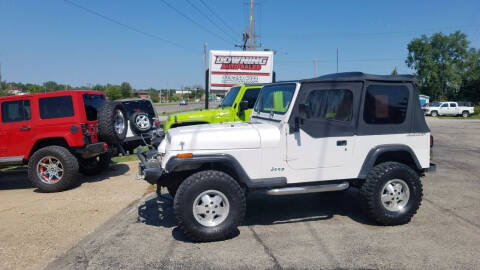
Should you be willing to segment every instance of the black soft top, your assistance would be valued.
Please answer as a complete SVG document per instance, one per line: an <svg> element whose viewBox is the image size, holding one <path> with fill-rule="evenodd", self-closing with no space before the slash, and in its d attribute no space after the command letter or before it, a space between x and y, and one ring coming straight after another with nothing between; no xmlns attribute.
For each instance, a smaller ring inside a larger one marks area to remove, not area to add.
<svg viewBox="0 0 480 270"><path fill-rule="evenodd" d="M374 81L395 82L411 82L416 83L416 76L407 74L397 75L377 75L369 74L361 72L343 72L341 73L336 73L324 75L317 77L309 79L300 80L299 82L313 82L336 81Z"/></svg>

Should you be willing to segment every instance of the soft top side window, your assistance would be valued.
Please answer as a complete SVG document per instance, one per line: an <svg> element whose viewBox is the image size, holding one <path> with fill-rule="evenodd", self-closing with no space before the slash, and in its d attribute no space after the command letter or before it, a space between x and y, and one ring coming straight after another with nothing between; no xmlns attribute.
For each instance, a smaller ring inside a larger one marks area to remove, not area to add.
<svg viewBox="0 0 480 270"><path fill-rule="evenodd" d="M342 89L331 89L327 90L314 90L309 93L306 100L308 107L308 114L309 118L325 119L341 121L345 121L348 122L352 120L353 102L353 94L350 90Z"/></svg>
<svg viewBox="0 0 480 270"><path fill-rule="evenodd" d="M408 105L409 91L407 87L403 85L373 85L367 86L367 90L365 96L365 100L363 116L364 120L367 124L400 124L404 122L406 117Z"/></svg>
<svg viewBox="0 0 480 270"><path fill-rule="evenodd" d="M57 118L70 117L74 116L73 102L71 96L61 96L57 97L39 98L40 119L50 119Z"/></svg>
<svg viewBox="0 0 480 270"><path fill-rule="evenodd" d="M28 100L17 100L19 101L15 101L3 102L1 105L2 122L4 123L8 123L26 121L30 120L31 118L30 101Z"/></svg>

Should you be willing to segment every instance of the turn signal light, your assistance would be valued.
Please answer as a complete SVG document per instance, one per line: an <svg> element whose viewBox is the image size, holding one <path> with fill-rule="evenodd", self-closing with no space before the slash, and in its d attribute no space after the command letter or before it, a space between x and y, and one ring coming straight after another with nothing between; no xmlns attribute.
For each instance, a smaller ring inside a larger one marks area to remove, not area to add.
<svg viewBox="0 0 480 270"><path fill-rule="evenodd" d="M181 154L177 154L177 158L192 158L193 156L193 154L191 153L179 153Z"/></svg>

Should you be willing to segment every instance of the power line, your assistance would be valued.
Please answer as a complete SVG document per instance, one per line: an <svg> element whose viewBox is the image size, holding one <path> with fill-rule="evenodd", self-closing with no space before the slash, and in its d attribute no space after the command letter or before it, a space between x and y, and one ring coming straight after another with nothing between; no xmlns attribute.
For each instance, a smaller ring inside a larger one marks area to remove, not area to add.
<svg viewBox="0 0 480 270"><path fill-rule="evenodd" d="M342 60L338 62L377 62L392 61L396 61L405 60L405 58L380 58L376 59L358 59ZM283 61L280 59L277 60L277 62L282 63L309 63L313 60L291 60ZM320 61L322 60L316 60L318 64L319 63L335 63L338 61L336 60L326 60Z"/></svg>
<svg viewBox="0 0 480 270"><path fill-rule="evenodd" d="M184 0L189 4L195 9L209 21L214 25L221 31L231 38L232 38L233 41L236 42L236 38L232 35L226 31L221 27L206 14L202 11L189 0Z"/></svg>
<svg viewBox="0 0 480 270"><path fill-rule="evenodd" d="M221 16L220 16L203 1L205 0L200 0L200 1L212 14L228 28L234 33L236 33L236 31L228 24L223 20Z"/></svg>
<svg viewBox="0 0 480 270"><path fill-rule="evenodd" d="M375 32L367 33L369 32L361 33L317 33L295 33L291 34L287 33L275 33L268 35L272 38L317 38L346 37L369 36L388 36L392 35L413 34L423 32L436 31L450 29L472 28L476 28L480 27L480 25L463 25L459 26L454 26L442 27L430 28L415 30L395 31Z"/></svg>
<svg viewBox="0 0 480 270"><path fill-rule="evenodd" d="M103 19L121 26L135 32L146 36L152 38L156 39L182 49L191 50L187 48L178 43L168 40L159 36L139 29L121 22L115 19L109 17L91 9L73 2L68 0L63 1L75 7L83 10L89 13L99 17Z"/></svg>
<svg viewBox="0 0 480 270"><path fill-rule="evenodd" d="M226 43L230 43L231 42L227 40L221 36L213 32L206 27L197 22L190 17L179 10L164 0L162 0L160 1L166 5L166 6L170 8L183 17L194 24L201 28L205 31L226 42Z"/></svg>

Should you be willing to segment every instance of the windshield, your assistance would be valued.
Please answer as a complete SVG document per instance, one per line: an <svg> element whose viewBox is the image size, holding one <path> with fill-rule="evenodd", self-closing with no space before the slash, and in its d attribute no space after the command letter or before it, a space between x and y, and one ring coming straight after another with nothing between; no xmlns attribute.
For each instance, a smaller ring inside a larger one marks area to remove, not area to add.
<svg viewBox="0 0 480 270"><path fill-rule="evenodd" d="M431 103L427 104L427 107L439 107L440 105L440 103Z"/></svg>
<svg viewBox="0 0 480 270"><path fill-rule="evenodd" d="M290 83L291 84L286 84L268 85L263 87L257 100L254 110L258 112L264 112L278 114L285 114L288 109L294 94L296 88L296 84Z"/></svg>
<svg viewBox="0 0 480 270"><path fill-rule="evenodd" d="M222 107L231 107L233 104L237 96L240 89L240 87L232 87L228 92L220 105Z"/></svg>

